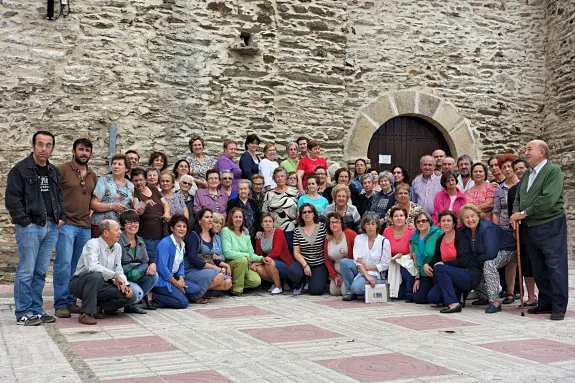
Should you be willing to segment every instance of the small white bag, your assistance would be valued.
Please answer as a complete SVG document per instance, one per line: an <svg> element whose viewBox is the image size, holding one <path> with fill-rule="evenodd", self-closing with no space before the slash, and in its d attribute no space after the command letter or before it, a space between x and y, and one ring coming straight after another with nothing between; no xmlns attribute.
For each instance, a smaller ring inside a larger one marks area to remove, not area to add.
<svg viewBox="0 0 575 383"><path fill-rule="evenodd" d="M378 283L373 288L368 283L365 287L365 303L386 303L388 300L388 288L386 283Z"/></svg>

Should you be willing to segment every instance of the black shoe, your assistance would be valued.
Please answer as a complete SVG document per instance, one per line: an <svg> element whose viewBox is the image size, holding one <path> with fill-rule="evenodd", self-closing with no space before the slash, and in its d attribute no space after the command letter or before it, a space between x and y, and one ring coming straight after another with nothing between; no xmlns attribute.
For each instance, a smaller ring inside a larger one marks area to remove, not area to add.
<svg viewBox="0 0 575 383"><path fill-rule="evenodd" d="M538 306L537 307L529 309L527 311L528 314L551 314L552 312L551 308L550 307L546 307Z"/></svg>
<svg viewBox="0 0 575 383"><path fill-rule="evenodd" d="M357 296L354 294L348 293L350 294L346 294L342 299L344 301L352 301L357 299Z"/></svg>
<svg viewBox="0 0 575 383"><path fill-rule="evenodd" d="M41 313L43 314L38 314L37 316L41 321L44 324L48 323L52 323L56 322L56 317L48 314L46 313Z"/></svg>
<svg viewBox="0 0 575 383"><path fill-rule="evenodd" d="M514 303L515 301L514 297L506 297L502 302L502 304L506 304L505 305Z"/></svg>
<svg viewBox="0 0 575 383"><path fill-rule="evenodd" d="M146 310L156 310L157 308L157 306L152 302L154 301L150 301L146 295L143 299L143 303L146 305L143 308Z"/></svg>
<svg viewBox="0 0 575 383"><path fill-rule="evenodd" d="M413 297L408 297L410 298L406 298L405 301L407 303L413 303L414 301Z"/></svg>
<svg viewBox="0 0 575 383"><path fill-rule="evenodd" d="M452 308L451 308L448 306L440 310L440 313L448 314L451 313L457 313L462 311L462 307L459 303L456 307Z"/></svg>
<svg viewBox="0 0 575 383"><path fill-rule="evenodd" d="M489 304L489 301L486 299L479 299L472 301L472 305L476 306L487 305Z"/></svg>
<svg viewBox="0 0 575 383"><path fill-rule="evenodd" d="M128 306L124 307L124 313L145 314L147 314L147 312L141 308L135 305L132 306Z"/></svg>
<svg viewBox="0 0 575 383"><path fill-rule="evenodd" d="M231 290L229 293L230 296L235 297L240 296L243 294L240 292L238 292Z"/></svg>
<svg viewBox="0 0 575 383"><path fill-rule="evenodd" d="M558 321L559 320L564 320L565 314L566 313L560 312L552 312L550 318L552 320Z"/></svg>

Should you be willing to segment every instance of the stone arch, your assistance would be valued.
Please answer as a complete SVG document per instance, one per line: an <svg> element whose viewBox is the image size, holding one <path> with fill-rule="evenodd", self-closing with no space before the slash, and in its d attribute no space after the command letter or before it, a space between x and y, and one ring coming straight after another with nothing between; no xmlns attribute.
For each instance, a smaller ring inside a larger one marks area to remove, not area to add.
<svg viewBox="0 0 575 383"><path fill-rule="evenodd" d="M454 158L464 153L468 154L475 159L481 159L481 152L477 142L478 134L471 125L470 121L461 114L455 106L441 98L422 90L402 90L404 91L391 92L378 97L360 109L357 117L346 149L345 156L347 160L353 160L360 157L365 158L368 152L368 146L373 135L384 123L392 118L400 116L414 116L422 118L434 125L444 136Z"/></svg>

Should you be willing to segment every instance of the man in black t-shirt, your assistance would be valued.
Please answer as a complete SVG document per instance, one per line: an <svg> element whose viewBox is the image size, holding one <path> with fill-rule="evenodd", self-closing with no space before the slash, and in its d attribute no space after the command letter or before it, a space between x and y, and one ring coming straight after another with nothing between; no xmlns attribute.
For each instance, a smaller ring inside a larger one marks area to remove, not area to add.
<svg viewBox="0 0 575 383"><path fill-rule="evenodd" d="M48 161L54 147L55 139L52 133L45 131L38 131L32 136L33 152L26 158L14 166L9 173L6 188L5 205L10 214L15 227L16 240L18 248L19 262L16 270L14 291L16 323L28 326L54 322L56 318L44 312L42 294L51 256L58 238L59 227L64 224L65 216L59 170Z"/></svg>

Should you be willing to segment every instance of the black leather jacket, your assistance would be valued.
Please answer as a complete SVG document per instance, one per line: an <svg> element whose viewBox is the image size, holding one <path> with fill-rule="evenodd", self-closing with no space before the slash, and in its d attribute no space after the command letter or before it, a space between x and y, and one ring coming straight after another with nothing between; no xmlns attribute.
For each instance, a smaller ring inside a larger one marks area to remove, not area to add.
<svg viewBox="0 0 575 383"><path fill-rule="evenodd" d="M32 223L42 226L46 224L48 218L40 188L40 182L38 170L31 154L29 156L15 165L11 170L8 175L5 199L5 205L11 216L13 223L23 226L27 226ZM65 215L63 201L63 192L61 186L61 178L59 170L53 165L48 162L48 174L50 185L50 192L54 214L54 218L56 223L60 220L65 220Z"/></svg>

